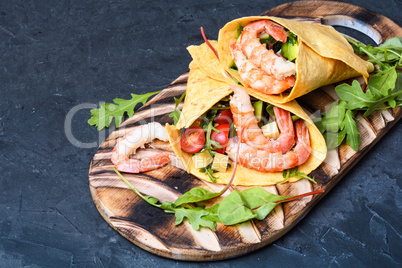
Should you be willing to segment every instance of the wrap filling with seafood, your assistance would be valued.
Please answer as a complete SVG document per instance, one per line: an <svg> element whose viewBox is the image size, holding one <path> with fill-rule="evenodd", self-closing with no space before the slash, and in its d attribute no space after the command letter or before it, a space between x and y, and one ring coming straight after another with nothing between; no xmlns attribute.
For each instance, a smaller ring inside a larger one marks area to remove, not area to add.
<svg viewBox="0 0 402 268"><path fill-rule="evenodd" d="M366 79L374 68L372 64L362 59L354 53L353 49L346 39L332 27L314 23L264 16L238 18L228 23L219 31L218 50L221 67L256 95L264 96L277 103L284 103L306 94L319 87L362 75Z"/></svg>
<svg viewBox="0 0 402 268"><path fill-rule="evenodd" d="M284 104L274 102L264 97L258 96L244 87L237 85L231 85L224 73L209 72L215 67L219 66L218 60L210 55L211 51L204 44L200 46L193 46L189 48L193 60L190 65L190 71L184 104L180 118L176 126L166 125L167 134L174 151L184 165L188 172L203 180L224 184L228 183L233 173L233 162L240 142L238 165L233 185L256 186L272 185L283 181L283 171L297 167L299 171L308 174L319 166L326 157L326 145L323 137L310 118L295 101ZM292 178L288 181L297 181L299 178ZM214 47L217 42L211 42Z"/></svg>

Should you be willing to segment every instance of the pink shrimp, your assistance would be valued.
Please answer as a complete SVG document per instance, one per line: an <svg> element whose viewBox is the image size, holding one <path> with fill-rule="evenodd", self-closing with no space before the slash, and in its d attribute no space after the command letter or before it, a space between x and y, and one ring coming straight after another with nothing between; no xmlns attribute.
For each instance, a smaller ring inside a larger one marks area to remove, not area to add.
<svg viewBox="0 0 402 268"><path fill-rule="evenodd" d="M272 153L267 150L264 150L252 147L244 143L241 143L239 151L239 162L242 166L264 172L275 172L293 168L306 162L311 153L310 140L308 129L302 120L298 120L295 124L297 139L295 149L284 154L280 153L281 152ZM237 148L237 137L230 139L226 151L230 158L234 161Z"/></svg>
<svg viewBox="0 0 402 268"><path fill-rule="evenodd" d="M241 49L246 57L264 72L280 80L294 75L296 71L296 67L294 63L287 60L280 55L276 54L271 48L267 50L266 45L260 43L259 35L264 32L270 34L274 39L282 42L286 42L288 34L282 26L269 20L260 20L255 22L251 23L244 27L243 31L240 38Z"/></svg>
<svg viewBox="0 0 402 268"><path fill-rule="evenodd" d="M261 129L257 124L257 120L254 114L254 109L251 103L250 98L246 91L241 86L230 86L234 93L230 100L230 108L233 115L234 124L238 133L242 132L241 142L245 143L254 148L266 150L270 152L277 152L286 153L295 145L295 136L292 118L290 112L274 106L274 112L277 119L277 122L280 133L279 138L275 140L266 138Z"/></svg>
<svg viewBox="0 0 402 268"><path fill-rule="evenodd" d="M167 133L160 123L153 122L145 125L142 125L125 134L125 136L118 141L112 152L111 160L115 167L121 172L134 173L146 172L166 165L169 161L169 152L161 152L141 160L129 158L131 154L135 154L136 150L140 147L144 148L144 143L149 143L155 139L166 141L168 141Z"/></svg>
<svg viewBox="0 0 402 268"><path fill-rule="evenodd" d="M240 76L246 85L265 94L279 94L292 87L295 83L295 77L293 76L287 77L281 80L276 79L263 71L250 61L246 59L246 57L240 49L240 45L234 41L230 44L230 48L240 75Z"/></svg>

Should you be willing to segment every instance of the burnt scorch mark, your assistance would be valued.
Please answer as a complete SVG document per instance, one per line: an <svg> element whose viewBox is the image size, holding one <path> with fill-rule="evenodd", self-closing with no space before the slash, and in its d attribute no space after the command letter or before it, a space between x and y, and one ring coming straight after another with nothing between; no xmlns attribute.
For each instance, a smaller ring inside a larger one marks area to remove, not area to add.
<svg viewBox="0 0 402 268"><path fill-rule="evenodd" d="M104 175L108 174L112 176L117 175L112 169L108 170L110 169L102 169L104 170L91 171L89 174L89 175L94 177L94 179L98 176L100 175ZM101 164L98 166L102 166L102 164ZM93 167L96 167L94 164ZM101 162L100 160L99 162ZM110 160L109 161L110 163Z"/></svg>
<svg viewBox="0 0 402 268"><path fill-rule="evenodd" d="M376 25L380 23L380 25L383 18L379 16L378 15L378 14L371 11L367 9L360 7L355 9L352 12L348 14L351 17L355 19L360 20L368 24L369 25Z"/></svg>
<svg viewBox="0 0 402 268"><path fill-rule="evenodd" d="M184 193L190 190L195 187L202 187L208 189L210 189L209 188L206 183L200 180L191 174L188 173L184 170L176 169L174 173L173 171L167 178L163 180L164 182L165 183L169 185L181 193Z"/></svg>

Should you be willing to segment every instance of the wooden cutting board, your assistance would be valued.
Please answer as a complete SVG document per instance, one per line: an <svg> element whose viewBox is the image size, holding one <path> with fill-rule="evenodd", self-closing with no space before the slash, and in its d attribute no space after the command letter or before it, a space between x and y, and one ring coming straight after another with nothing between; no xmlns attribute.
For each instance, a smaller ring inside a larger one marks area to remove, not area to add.
<svg viewBox="0 0 402 268"><path fill-rule="evenodd" d="M215 260L239 256L255 250L271 243L283 235L300 221L324 195L305 198L278 206L264 221L256 220L228 227L218 224L216 233L205 227L195 232L187 221L175 227L173 215L164 213L159 209L151 206L138 197L113 171L110 159L111 151L117 140L134 127L154 120L163 124L173 122L168 115L174 108L174 97L178 97L185 91L188 74L184 74L155 97L132 117L121 124L100 146L91 163L89 171L89 184L94 203L103 217L115 230L138 246L157 255L180 260ZM348 145L342 144L339 148L329 151L327 158L320 167L311 174L318 182L314 186L308 180L265 187L270 192L282 195L296 195L315 190L323 189L328 192L402 116L401 108L375 111L369 118L363 118L360 113L356 118L362 141L358 152L353 151ZM262 14L310 21L331 25L341 25L361 31L378 43L395 36L402 36L402 28L387 18L363 8L340 2L317 1L305 2L301 1L281 5ZM218 192L223 186L201 181L186 173L172 151L168 143L157 141L148 146L152 149L171 151L171 163L163 168L140 174L123 174L143 194L157 197L161 201L173 201L184 192L199 186ZM324 111L336 98L333 84L314 91L297 100L311 115L318 111ZM232 189L242 190L246 187L232 187Z"/></svg>

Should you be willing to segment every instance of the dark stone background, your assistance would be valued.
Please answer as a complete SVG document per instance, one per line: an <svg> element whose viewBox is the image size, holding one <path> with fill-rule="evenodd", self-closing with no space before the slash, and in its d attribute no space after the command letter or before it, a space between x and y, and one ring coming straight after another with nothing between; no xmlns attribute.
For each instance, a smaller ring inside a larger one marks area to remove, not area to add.
<svg viewBox="0 0 402 268"><path fill-rule="evenodd" d="M88 107L104 102L111 102L113 98L129 98L131 93L142 93L162 89L188 69L190 57L186 50L187 45L202 43L199 27L203 26L209 38L217 38L218 31L226 22L241 16L257 15L286 1L239 1L83 1L72 0L68 1L0 1L0 79L1 83L0 122L0 267L118 267L131 266L148 267L193 266L226 267L251 265L266 266L351 266L358 267L401 266L402 257L401 139L402 124L398 123L295 228L273 244L248 255L224 261L204 263L183 262L162 258L142 250L121 236L104 221L93 204L88 187L88 167L97 146L108 133L98 131L86 123L90 115ZM383 14L402 26L401 1L355 0L350 2ZM90 148L81 148L74 145L67 139L64 126L66 116L74 107L85 108L76 113L72 121L72 133L78 141L95 144Z"/></svg>

